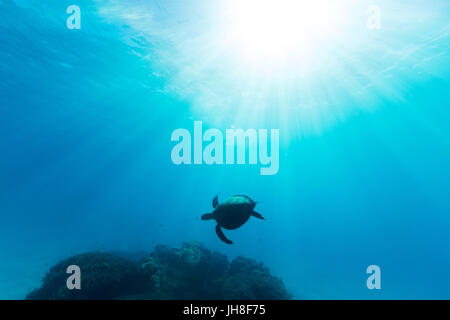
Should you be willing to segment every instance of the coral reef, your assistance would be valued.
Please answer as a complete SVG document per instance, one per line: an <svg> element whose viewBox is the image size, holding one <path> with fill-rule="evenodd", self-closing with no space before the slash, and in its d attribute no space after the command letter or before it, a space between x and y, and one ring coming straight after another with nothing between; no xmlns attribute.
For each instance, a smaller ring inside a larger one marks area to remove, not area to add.
<svg viewBox="0 0 450 320"><path fill-rule="evenodd" d="M229 263L226 256L217 252L212 252L198 242L182 243L181 248L173 248L163 245L156 246L155 250L140 261L131 261L114 254L94 252L75 256L63 261L52 267L44 278L41 288L35 290L28 295L26 299L291 299L292 297L286 290L281 280L271 275L267 267L253 260L242 257L238 257ZM82 273L82 290L69 290L66 286L66 267L73 264L80 266Z"/></svg>
<svg viewBox="0 0 450 320"><path fill-rule="evenodd" d="M66 300L81 299L113 299L126 292L135 292L141 288L142 281L145 279L137 263L131 261L113 254L100 252L93 252L74 256L59 263L52 267L43 279L43 283L41 287L28 294L26 298L34 300L51 299L62 299ZM68 290L66 284L67 279L70 275L66 273L67 267L71 265L76 265L80 267L81 273L82 286L80 290Z"/></svg>

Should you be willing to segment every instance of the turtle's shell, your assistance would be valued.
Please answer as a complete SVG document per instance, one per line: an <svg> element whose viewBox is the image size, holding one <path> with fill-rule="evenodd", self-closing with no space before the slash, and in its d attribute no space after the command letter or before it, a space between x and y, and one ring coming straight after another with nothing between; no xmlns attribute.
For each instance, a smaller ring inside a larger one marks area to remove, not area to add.
<svg viewBox="0 0 450 320"><path fill-rule="evenodd" d="M242 196L238 195L229 198L218 205L215 209L213 213L215 216L215 218L219 225L224 228L230 230L238 228L244 224L250 217L256 204L253 200L246 196Z"/></svg>

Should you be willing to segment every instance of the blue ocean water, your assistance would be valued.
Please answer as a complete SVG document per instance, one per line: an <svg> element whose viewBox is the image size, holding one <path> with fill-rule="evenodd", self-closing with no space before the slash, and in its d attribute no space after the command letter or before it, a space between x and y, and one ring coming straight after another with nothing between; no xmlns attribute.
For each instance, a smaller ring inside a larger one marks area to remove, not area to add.
<svg viewBox="0 0 450 320"><path fill-rule="evenodd" d="M74 0L66 1L0 0L0 299L20 299L37 286L49 267L69 255L95 250L151 251L158 242L178 247L184 241L198 241L231 257L241 255L263 261L297 299L450 299L450 231L450 86L449 82L450 10L448 1L343 1L336 13L338 24L332 33L302 42L308 49L299 56L263 55L263 49L241 53L242 43L227 29L230 11L225 1L138 1ZM202 121L205 128L280 129L279 170L276 175L260 176L259 165L176 165L171 161L172 131L182 127L192 131L194 120ZM261 202L256 208L268 221L253 220L237 230L226 233L235 243L229 247L217 238L213 223L199 220L202 214L211 211L211 199L218 193L220 199L244 193ZM382 290L368 290L366 268L374 264L381 267ZM66 25L68 5L81 7L81 30L69 30ZM381 8L381 29L367 29L367 7L374 4Z"/></svg>

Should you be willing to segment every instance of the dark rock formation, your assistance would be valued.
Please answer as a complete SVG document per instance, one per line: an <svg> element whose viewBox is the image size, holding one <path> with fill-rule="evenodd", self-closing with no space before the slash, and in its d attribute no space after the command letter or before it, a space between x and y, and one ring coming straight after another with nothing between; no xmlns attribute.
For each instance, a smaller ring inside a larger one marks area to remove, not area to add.
<svg viewBox="0 0 450 320"><path fill-rule="evenodd" d="M81 299L113 299L127 292L134 292L141 287L143 276L138 264L126 259L113 254L100 252L93 252L74 256L59 263L51 268L44 277L42 286L28 294L27 299L62 299L66 300ZM81 290L71 290L67 289L66 280L71 275L66 273L67 267L71 265L76 265L80 267L81 271Z"/></svg>
<svg viewBox="0 0 450 320"><path fill-rule="evenodd" d="M44 278L42 287L28 294L27 299L290 299L291 295L286 290L281 280L271 275L267 267L262 264L250 259L239 257L229 263L226 256L216 252L212 252L199 243L193 242L183 244L181 248L173 248L163 245L158 245L152 253L139 262L128 260L113 254L105 253L88 253L72 257L59 263L51 269ZM69 290L66 286L67 276L66 267L73 264L80 266L82 275L81 280L82 290Z"/></svg>

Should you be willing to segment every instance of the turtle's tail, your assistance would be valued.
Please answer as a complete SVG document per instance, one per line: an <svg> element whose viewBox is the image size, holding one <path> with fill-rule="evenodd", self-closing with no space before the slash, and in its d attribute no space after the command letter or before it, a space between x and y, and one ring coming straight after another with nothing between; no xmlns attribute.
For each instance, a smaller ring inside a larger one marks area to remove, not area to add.
<svg viewBox="0 0 450 320"><path fill-rule="evenodd" d="M201 220L209 220L214 219L214 215L212 213L208 213L203 215L202 214Z"/></svg>

